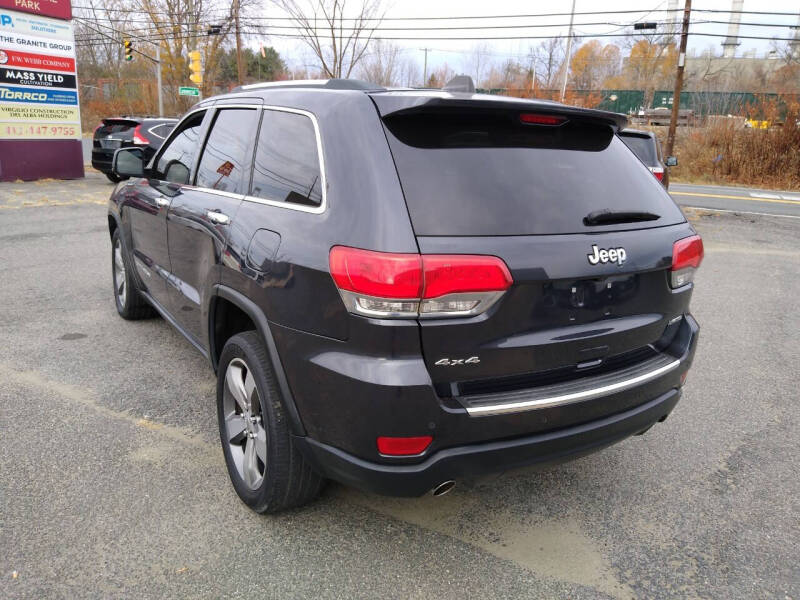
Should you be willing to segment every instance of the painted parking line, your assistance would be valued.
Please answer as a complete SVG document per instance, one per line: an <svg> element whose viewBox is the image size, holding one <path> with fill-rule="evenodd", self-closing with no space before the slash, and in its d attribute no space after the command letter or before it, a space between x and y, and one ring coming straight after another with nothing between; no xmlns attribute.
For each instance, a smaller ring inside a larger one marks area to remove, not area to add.
<svg viewBox="0 0 800 600"><path fill-rule="evenodd" d="M701 211L706 211L724 213L729 213L739 215L751 215L783 218L800 219L800 215L787 215L776 213L770 213L747 211L702 207L683 205L683 208Z"/></svg>
<svg viewBox="0 0 800 600"><path fill-rule="evenodd" d="M749 196L757 198L774 199L779 199L796 201L800 201L800 196L781 194L775 194L759 192L751 192Z"/></svg>
<svg viewBox="0 0 800 600"><path fill-rule="evenodd" d="M731 199L754 202L763 202L778 203L794 205L800 205L800 199L796 200L773 198L769 198L753 197L737 195L730 195L714 194L694 192L688 192L670 191L669 194L674 195L715 198L724 199Z"/></svg>

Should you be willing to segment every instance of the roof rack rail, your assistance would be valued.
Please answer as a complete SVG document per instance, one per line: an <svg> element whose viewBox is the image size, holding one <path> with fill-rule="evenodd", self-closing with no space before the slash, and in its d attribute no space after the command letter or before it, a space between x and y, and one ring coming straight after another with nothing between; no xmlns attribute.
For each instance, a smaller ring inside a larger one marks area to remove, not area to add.
<svg viewBox="0 0 800 600"><path fill-rule="evenodd" d="M378 91L384 90L385 88L377 84L355 79L332 78L330 79L304 80L292 80L265 82L256 83L239 86L233 89L232 92L246 91L260 89L293 88L319 88L345 90Z"/></svg>

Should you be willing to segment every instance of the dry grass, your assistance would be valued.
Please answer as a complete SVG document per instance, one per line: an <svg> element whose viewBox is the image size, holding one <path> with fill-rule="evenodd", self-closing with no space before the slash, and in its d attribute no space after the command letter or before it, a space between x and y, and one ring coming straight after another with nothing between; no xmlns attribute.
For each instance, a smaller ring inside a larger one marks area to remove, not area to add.
<svg viewBox="0 0 800 600"><path fill-rule="evenodd" d="M705 127L678 129L674 153L679 159L679 165L671 170L671 181L683 181L746 185L784 189L800 189L800 129L796 122L800 113L795 105L785 113L783 123L765 130L743 128L740 123L719 121ZM769 107L761 109L763 115L772 122L778 121L777 111L772 115Z"/></svg>

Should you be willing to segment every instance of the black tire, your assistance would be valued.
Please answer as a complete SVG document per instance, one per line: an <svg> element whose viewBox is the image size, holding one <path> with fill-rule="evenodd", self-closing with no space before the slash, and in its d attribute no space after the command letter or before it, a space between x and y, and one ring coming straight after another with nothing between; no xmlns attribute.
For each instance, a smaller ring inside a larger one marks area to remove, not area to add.
<svg viewBox="0 0 800 600"><path fill-rule="evenodd" d="M112 285L114 293L115 304L118 312L125 320L136 320L155 316L156 312L140 294L132 272L133 266L129 262L123 239L118 228L112 235L111 267L112 271ZM120 261L123 267L120 275Z"/></svg>
<svg viewBox="0 0 800 600"><path fill-rule="evenodd" d="M106 172L105 174L108 179L113 183L118 183L127 179L129 178L127 177L121 177L117 175L112 172Z"/></svg>
<svg viewBox="0 0 800 600"><path fill-rule="evenodd" d="M249 331L232 336L225 345L219 363L217 389L218 423L228 472L235 491L243 502L257 513L273 513L307 504L318 496L326 481L315 472L292 443L288 418L267 352L257 332ZM248 483L242 469L242 462L247 462L247 444L255 444L262 432L266 438L264 461L251 445L251 459L255 458L260 478ZM241 374L243 383L248 375L253 378L242 386L249 408L240 414L240 405L230 390L231 383L226 384L229 369L234 383ZM259 420L248 429L236 435L228 433L242 427L237 419L246 423L249 418ZM247 383L251 383L251 395L247 397ZM234 461L234 451L240 463Z"/></svg>

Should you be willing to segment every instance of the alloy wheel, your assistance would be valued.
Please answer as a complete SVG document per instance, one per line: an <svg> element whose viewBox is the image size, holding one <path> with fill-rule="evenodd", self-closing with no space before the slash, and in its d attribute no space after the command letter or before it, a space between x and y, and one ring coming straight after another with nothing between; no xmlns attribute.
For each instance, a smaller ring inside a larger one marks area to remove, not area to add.
<svg viewBox="0 0 800 600"><path fill-rule="evenodd" d="M126 272L122 252L121 239L118 238L114 246L113 261L113 270L115 290L120 306L124 307L127 293L126 284Z"/></svg>
<svg viewBox="0 0 800 600"><path fill-rule="evenodd" d="M263 425L261 401L252 372L242 359L236 357L228 365L226 370L223 403L226 437L232 459L239 476L249 489L256 490L261 486L266 471L267 457L267 444L266 431Z"/></svg>

